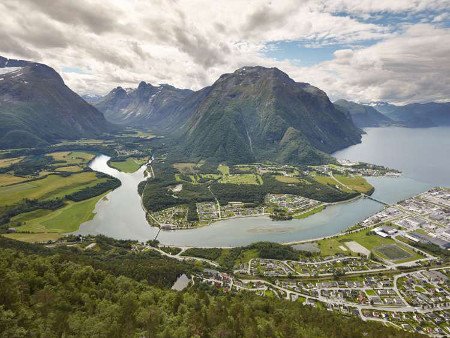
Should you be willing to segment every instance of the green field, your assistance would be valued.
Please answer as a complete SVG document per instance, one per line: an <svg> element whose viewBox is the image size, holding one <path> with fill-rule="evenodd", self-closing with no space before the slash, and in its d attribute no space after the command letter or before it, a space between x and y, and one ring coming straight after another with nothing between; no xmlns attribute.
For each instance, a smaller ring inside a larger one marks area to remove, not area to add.
<svg viewBox="0 0 450 338"><path fill-rule="evenodd" d="M410 258L412 255L407 251L400 247L396 244L392 244L390 245L386 245L379 247L375 248L375 252L383 257L384 257L390 260L402 260Z"/></svg>
<svg viewBox="0 0 450 338"><path fill-rule="evenodd" d="M24 157L22 156L23 157L8 158L4 159L0 159L0 168L3 168L8 167L13 164L20 162Z"/></svg>
<svg viewBox="0 0 450 338"><path fill-rule="evenodd" d="M306 218L312 215L320 212L324 210L325 208L325 206L323 205L319 205L321 206L318 206L305 212L298 214L296 214L292 217L296 219L301 219Z"/></svg>
<svg viewBox="0 0 450 338"><path fill-rule="evenodd" d="M57 152L49 153L48 156L51 156L54 160L59 161L65 161L62 163L58 163L57 166L81 165L85 165L96 156L90 153L74 151L75 152L65 151L60 151L62 152Z"/></svg>
<svg viewBox="0 0 450 338"><path fill-rule="evenodd" d="M228 175L230 174L230 170L229 166L221 164L221 165L218 166L218 170L224 175Z"/></svg>
<svg viewBox="0 0 450 338"><path fill-rule="evenodd" d="M128 157L125 161L109 161L109 166L118 170L122 172L128 173L132 173L138 170L141 166L147 162L147 160L148 159Z"/></svg>
<svg viewBox="0 0 450 338"><path fill-rule="evenodd" d="M280 182L284 183L293 184L299 183L301 182L298 178L294 177L287 176L281 175L277 175L279 176L275 176L275 179Z"/></svg>
<svg viewBox="0 0 450 338"><path fill-rule="evenodd" d="M313 176L313 178L321 184L327 185L331 185L339 188L340 190L348 192L351 191L340 184L335 180L332 177L328 176L318 175Z"/></svg>
<svg viewBox="0 0 450 338"><path fill-rule="evenodd" d="M34 243L37 242L46 242L50 240L56 240L61 237L61 234L57 233L11 233L9 234L2 234L2 236L12 239L24 242Z"/></svg>
<svg viewBox="0 0 450 338"><path fill-rule="evenodd" d="M231 175L227 175L223 177L219 181L220 183L237 184L245 184L258 185L263 183L262 179L259 175L253 174L235 174Z"/></svg>
<svg viewBox="0 0 450 338"><path fill-rule="evenodd" d="M351 189L358 192L367 194L369 192L373 189L372 185L369 184L366 179L361 176L350 176L336 175L335 178L340 182Z"/></svg>
<svg viewBox="0 0 450 338"><path fill-rule="evenodd" d="M12 223L19 222L23 225L17 227L17 232L48 233L54 232L59 233L75 232L74 231L78 230L80 224L93 218L94 214L93 211L98 201L103 198L106 194L101 195L79 202L68 202L67 205L54 211L41 209L26 213L20 214L12 219Z"/></svg>
<svg viewBox="0 0 450 338"><path fill-rule="evenodd" d="M340 236L333 238L329 238L318 241L320 251L323 256L331 256L339 253L348 255L353 254L347 247L347 251L341 250L341 246L345 247L345 242L355 241L378 256L384 259L392 259L383 253L383 250L379 251L382 248L389 246L389 247L393 246L398 247L398 250L406 251L410 256L403 259L396 263L411 261L422 258L422 256L413 252L405 246L397 243L391 238L386 238L373 234L369 234L371 230L369 229L364 230Z"/></svg>
<svg viewBox="0 0 450 338"><path fill-rule="evenodd" d="M12 175L8 174L0 174L0 186L4 186L14 184L25 181L28 179L26 178Z"/></svg>
<svg viewBox="0 0 450 338"><path fill-rule="evenodd" d="M64 177L57 175L49 175L44 178L12 185L8 186L0 187L0 205L11 205L20 202L23 198L34 199L50 199L63 197L68 194L78 191L86 187L95 185L106 180L106 178L99 180L94 172L82 172L84 173L74 174L68 177Z"/></svg>

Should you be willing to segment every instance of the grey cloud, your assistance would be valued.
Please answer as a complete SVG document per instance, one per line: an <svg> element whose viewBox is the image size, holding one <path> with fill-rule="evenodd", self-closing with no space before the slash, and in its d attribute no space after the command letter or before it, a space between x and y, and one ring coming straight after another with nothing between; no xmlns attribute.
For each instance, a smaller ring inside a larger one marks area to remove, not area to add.
<svg viewBox="0 0 450 338"><path fill-rule="evenodd" d="M28 5L31 11L39 11L45 14L51 18L62 23L77 25L82 25L95 33L100 34L104 32L113 31L119 26L117 19L121 15L109 4L111 3L101 1L96 3L88 2L83 0L69 1L37 0L21 0L21 5Z"/></svg>
<svg viewBox="0 0 450 338"><path fill-rule="evenodd" d="M28 58L34 60L38 60L42 57L38 52L28 48L21 43L16 39L11 38L11 37L6 35L0 34L0 50L1 54L6 53L14 55L15 57Z"/></svg>
<svg viewBox="0 0 450 338"><path fill-rule="evenodd" d="M191 56L196 63L208 68L225 62L225 56L230 53L229 47L223 44L215 47L213 43L200 34L186 33L185 29L178 27L174 27L173 30L176 41L178 43L177 47L184 52Z"/></svg>

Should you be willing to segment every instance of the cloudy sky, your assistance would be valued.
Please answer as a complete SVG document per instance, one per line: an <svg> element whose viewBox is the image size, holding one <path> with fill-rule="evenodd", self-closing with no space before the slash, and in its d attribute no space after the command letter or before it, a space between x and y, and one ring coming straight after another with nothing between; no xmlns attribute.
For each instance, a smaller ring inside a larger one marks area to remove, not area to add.
<svg viewBox="0 0 450 338"><path fill-rule="evenodd" d="M131 0L0 0L0 56L33 60L49 64L61 73L67 84L80 94L91 93L104 94L116 86L134 87L142 80L153 84L168 83L183 88L198 89L212 83L222 74L247 65L260 65L280 68L297 81L308 82L325 90L332 99L345 98L361 102L382 101L401 103L450 100L450 0L277 0L269 1Z"/></svg>

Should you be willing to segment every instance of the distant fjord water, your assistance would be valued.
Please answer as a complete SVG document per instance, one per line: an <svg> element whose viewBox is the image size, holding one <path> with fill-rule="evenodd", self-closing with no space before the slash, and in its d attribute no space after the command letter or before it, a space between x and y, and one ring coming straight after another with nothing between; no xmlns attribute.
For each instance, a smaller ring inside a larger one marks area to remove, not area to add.
<svg viewBox="0 0 450 338"><path fill-rule="evenodd" d="M367 179L376 188L373 196L390 204L424 191L434 186L450 186L450 127L407 129L409 128L387 127L366 129L361 143L335 153L336 157L388 166L402 171L401 178L373 177ZM161 231L158 237L161 243L168 245L200 247L222 247L246 245L258 241L291 242L317 238L335 234L381 210L383 205L367 199L360 199L355 201L329 206L322 212L304 219L287 221L272 221L267 217L259 217L239 218L224 220L205 227L189 230ZM90 164L93 169L107 173L121 179L123 185L107 195L106 199L100 201L95 208L96 215L92 220L82 224L78 233L85 234L103 234L116 238L144 241L154 238L159 229L148 225L137 192L137 185L143 178L144 167L132 174L124 174L107 166L108 157L101 155Z"/></svg>

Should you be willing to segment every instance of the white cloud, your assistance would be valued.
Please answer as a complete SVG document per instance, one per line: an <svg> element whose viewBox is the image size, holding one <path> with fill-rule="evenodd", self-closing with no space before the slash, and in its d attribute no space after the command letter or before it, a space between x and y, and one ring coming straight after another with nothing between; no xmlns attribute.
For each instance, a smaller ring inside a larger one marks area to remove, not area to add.
<svg viewBox="0 0 450 338"><path fill-rule="evenodd" d="M332 94L334 98L344 98L361 101L384 100L399 103L440 100L449 100L450 84L447 80L450 76L450 64L448 60L450 51L450 34L450 30L445 28L437 28L427 24L409 26L403 34L387 39L372 46L357 50L339 50L334 53L334 59L306 69L301 69L297 74Z"/></svg>
<svg viewBox="0 0 450 338"><path fill-rule="evenodd" d="M104 93L117 86L135 86L142 80L153 83L169 83L179 87L197 89L210 84L222 74L245 65L277 66L300 81L305 80L322 87L330 93L348 97L354 95L362 99L373 95L377 98L393 96L389 90L391 81L397 85L406 79L405 68L398 64L400 57L409 59L406 67L425 67L428 74L426 78L435 80L436 68L432 66L435 55L424 56L427 52L419 48L409 55L399 47L389 45L390 41L405 43L390 27L364 22L361 17L383 11L396 12L400 11L435 10L443 7L448 1L405 0L387 1L349 0L328 1L320 0L299 1L289 0L266 1L262 0L213 2L197 0L174 1L118 0L104 1L84 0L55 2L48 0L3 0L0 4L1 19L0 24L0 55L31 59L48 64L60 72L69 86L81 93L91 92ZM275 61L264 56L262 52L266 43L281 40L301 40L314 46L335 43L353 45L366 40L382 41L375 46L361 49L355 48L336 52L334 60L306 69L297 67L298 61ZM415 39L420 47L421 34L427 37L427 29L419 26ZM82 74L62 72L64 67L75 67L83 70ZM337 14L343 11L357 14L356 18ZM412 89L397 94L403 97L420 97L404 93ZM412 26L405 34L412 36L415 30ZM424 58L426 66L414 62ZM431 16L442 22L446 17ZM394 80L386 81L386 73Z"/></svg>

